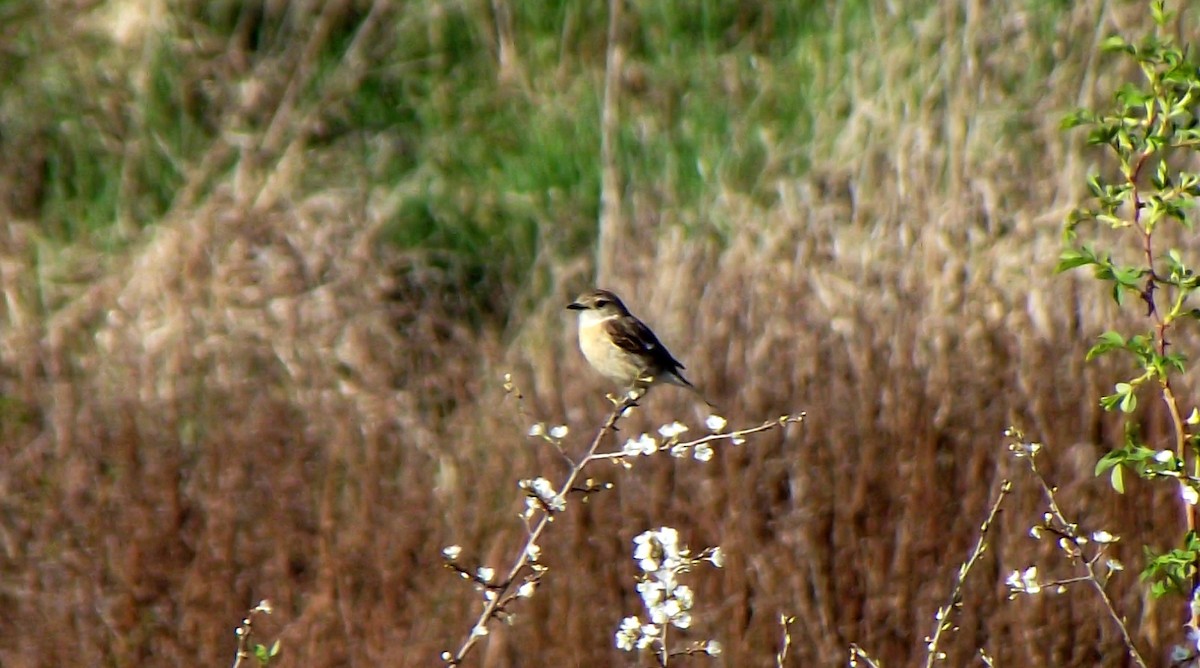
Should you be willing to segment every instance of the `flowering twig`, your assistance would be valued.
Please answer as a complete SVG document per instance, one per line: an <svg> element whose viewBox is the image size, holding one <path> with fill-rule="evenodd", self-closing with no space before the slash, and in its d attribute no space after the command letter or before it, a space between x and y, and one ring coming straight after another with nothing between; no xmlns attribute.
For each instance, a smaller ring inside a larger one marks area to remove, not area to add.
<svg viewBox="0 0 1200 668"><path fill-rule="evenodd" d="M507 572L506 577L491 590L483 609L471 630L455 653L446 652L441 656L448 666L459 666L478 640L487 634L487 624L501 611L503 606L519 595L527 582L510 592L521 570L527 566L538 552L537 541L553 518L552 507L555 500L561 501L561 494L547 500L539 493L537 498L548 505L542 506L541 516L529 531L527 539ZM637 402L631 397L627 397L616 405L592 441L586 456L573 466L559 489L566 491L571 489L587 464L598 449L605 435L613 431L617 422Z"/></svg>
<svg viewBox="0 0 1200 668"><path fill-rule="evenodd" d="M468 567L459 562L462 548L456 545L443 549L447 567L474 583L484 596L484 606L467 636L455 652L446 651L440 656L449 668L460 666L479 639L488 634L488 624L508 611L508 604L517 598L530 597L547 569L538 563L540 548L538 541L556 514L565 510L568 494L575 492L586 494L611 487L580 478L588 465L598 461L616 461L629 467L628 458L669 450L673 456L681 457L690 452L698 461L708 461L712 456L711 442L726 440L735 445L743 443L745 436L803 421L804 414L782 416L758 426L725 433L726 419L715 415L709 416L705 423L712 434L690 441L680 441L680 435L689 429L678 421L658 429L663 442L644 434L627 442L620 452L598 453L606 434L617 432L616 424L636 402L639 397L631 394L615 400L615 407L596 434L583 457L575 461L567 454L562 442L569 432L565 425L550 427L537 422L528 434L550 442L566 462L570 470L558 488L545 478L521 480L519 485L526 493L526 509L522 514L529 535L502 579L497 580L495 570L484 566ZM719 644L711 642L678 650L684 654L720 652ZM659 664L665 664L673 654L665 650L665 632L662 652L658 656ZM707 549L695 558L710 560L720 557Z"/></svg>
<svg viewBox="0 0 1200 668"><path fill-rule="evenodd" d="M931 668L936 661L944 660L945 656L938 648L943 633L953 627L950 617L954 610L962 606L962 590L966 577L987 549L987 535L997 516L1004 500L1012 486L1009 480L1002 480L998 493L985 520L980 527L979 536L966 562L961 565L955 579L949 602L938 609L935 617L937 624L932 637L927 637L927 654L925 664L926 668Z"/></svg>
<svg viewBox="0 0 1200 668"><path fill-rule="evenodd" d="M1026 442L1020 430L1010 427L1005 434L1014 441L1008 447L1018 459L1025 459L1046 501L1048 509L1042 525L1034 526L1030 533L1039 540L1044 532L1059 537L1058 545L1070 560L1082 566L1084 572L1081 576L1047 582L1039 581L1036 565L1021 571L1013 571L1006 582L1014 594L1036 594L1046 587L1061 587L1082 582L1089 584L1099 597L1105 609L1118 629L1128 653L1135 664L1143 668L1147 665L1134 643L1125 622L1117 612L1105 586L1111 573L1124 569L1120 562L1110 559L1104 563L1104 575L1097 568L1108 545L1120 539L1103 530L1094 532L1091 539L1080 533L1078 524L1068 520L1057 502L1056 489L1048 483L1036 463L1036 457L1043 447L1040 443ZM1098 546L1089 549L1088 544Z"/></svg>
<svg viewBox="0 0 1200 668"><path fill-rule="evenodd" d="M670 650L668 635L671 628L688 629L692 623L693 591L689 586L679 583L679 576L701 562L708 562L720 569L724 564L724 556L719 546L705 549L693 557L687 547L680 544L677 530L670 527L663 527L657 530L646 531L635 538L634 558L643 574L639 579L637 589L649 616L644 623L637 615L625 617L615 635L615 644L620 650L628 651L652 649L660 667L667 668L672 657L700 654L719 656L724 649L716 640L697 641L682 649Z"/></svg>
<svg viewBox="0 0 1200 668"><path fill-rule="evenodd" d="M710 443L726 440L735 445L743 444L745 436L766 431L795 423L802 423L807 414L803 412L796 414L787 414L775 419L768 420L757 426L724 433L725 420L716 416L710 416L706 424L714 433L689 441L681 441L678 437L689 429L678 422L659 428L659 433L664 439L661 443L655 438L643 433L636 439L629 439L620 451L590 454L586 461L612 460L622 462L629 458L641 455L651 455L657 452L668 451L674 456L683 457L691 450L695 459L706 462L712 455Z"/></svg>
<svg viewBox="0 0 1200 668"><path fill-rule="evenodd" d="M269 648L260 644L253 646L253 652L250 644L255 616L259 614L269 615L274 611L268 600L264 599L258 603L255 607L250 609L240 625L235 631L238 641L237 651L231 668L240 668L244 659L256 657L261 665L267 665L270 659L278 655L281 647L279 639L275 641Z"/></svg>

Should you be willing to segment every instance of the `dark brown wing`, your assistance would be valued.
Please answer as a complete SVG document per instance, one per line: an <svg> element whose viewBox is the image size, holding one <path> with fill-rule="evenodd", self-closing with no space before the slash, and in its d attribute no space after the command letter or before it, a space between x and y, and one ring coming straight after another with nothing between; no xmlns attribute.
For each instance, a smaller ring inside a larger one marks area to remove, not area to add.
<svg viewBox="0 0 1200 668"><path fill-rule="evenodd" d="M635 317L631 316L611 319L602 323L615 345L622 349L638 355L648 355L655 361L657 366L669 373L674 373L679 369L685 368L661 343L650 328Z"/></svg>

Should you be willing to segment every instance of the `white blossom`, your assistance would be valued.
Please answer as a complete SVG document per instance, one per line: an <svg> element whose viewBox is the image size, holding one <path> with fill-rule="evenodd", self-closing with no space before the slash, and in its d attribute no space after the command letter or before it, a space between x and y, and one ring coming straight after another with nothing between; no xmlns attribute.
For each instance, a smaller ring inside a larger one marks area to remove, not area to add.
<svg viewBox="0 0 1200 668"><path fill-rule="evenodd" d="M477 570L476 574L479 580L486 583L490 583L494 577L495 573L493 568L480 566Z"/></svg>
<svg viewBox="0 0 1200 668"><path fill-rule="evenodd" d="M637 642L637 647L639 650L647 648L657 640L661 633L661 628L654 624L645 624L640 627L639 631L641 635Z"/></svg>
<svg viewBox="0 0 1200 668"><path fill-rule="evenodd" d="M1038 573L1036 566L1032 566L1022 571L1013 570L1005 582L1013 592L1031 594L1038 594L1041 590L1041 586L1037 580Z"/></svg>
<svg viewBox="0 0 1200 668"><path fill-rule="evenodd" d="M1196 488L1189 484L1184 484L1181 488L1181 496L1187 505L1196 505L1200 500L1200 493L1197 492Z"/></svg>
<svg viewBox="0 0 1200 668"><path fill-rule="evenodd" d="M450 561L456 561L461 554L463 548L458 545L451 545L443 548L442 553L445 558Z"/></svg>
<svg viewBox="0 0 1200 668"><path fill-rule="evenodd" d="M722 568L725 562L723 550L718 546L713 548L709 557L710 560L713 565L718 568Z"/></svg>
<svg viewBox="0 0 1200 668"><path fill-rule="evenodd" d="M541 422L539 422L532 425L529 430L528 434L532 437L541 437L546 433L545 424Z"/></svg>
<svg viewBox="0 0 1200 668"><path fill-rule="evenodd" d="M566 437L569 433L569 427L566 425L560 425L550 428L549 434L553 439L560 440Z"/></svg>
<svg viewBox="0 0 1200 668"><path fill-rule="evenodd" d="M543 504L551 509L556 511L565 509L565 499L557 493L550 481L543 477L533 479L526 479L519 482L520 487L529 491ZM527 519L532 516L533 510L538 507L539 503L527 498L526 503L526 510L523 516Z"/></svg>
<svg viewBox="0 0 1200 668"><path fill-rule="evenodd" d="M658 445L656 439L643 432L637 439L628 439L622 449L623 453L630 456L647 455L652 455L657 451Z"/></svg>
<svg viewBox="0 0 1200 668"><path fill-rule="evenodd" d="M659 434L664 438L669 439L675 438L689 430L687 426L677 421L673 422L673 423L661 426L658 430Z"/></svg>
<svg viewBox="0 0 1200 668"><path fill-rule="evenodd" d="M723 430L727 424L727 420L723 417L715 414L711 414L706 419L705 424L708 429L713 432L719 432Z"/></svg>
<svg viewBox="0 0 1200 668"><path fill-rule="evenodd" d="M637 616L630 616L623 619L618 630L615 635L615 644L617 648L626 651L632 651L640 637L641 623Z"/></svg>
<svg viewBox="0 0 1200 668"><path fill-rule="evenodd" d="M647 608L653 608L661 603L665 595L665 587L658 581L651 579L638 581L636 587L644 603Z"/></svg>
<svg viewBox="0 0 1200 668"><path fill-rule="evenodd" d="M711 460L714 453L712 447L707 443L700 443L695 446L693 456L696 460L703 462L707 462Z"/></svg>

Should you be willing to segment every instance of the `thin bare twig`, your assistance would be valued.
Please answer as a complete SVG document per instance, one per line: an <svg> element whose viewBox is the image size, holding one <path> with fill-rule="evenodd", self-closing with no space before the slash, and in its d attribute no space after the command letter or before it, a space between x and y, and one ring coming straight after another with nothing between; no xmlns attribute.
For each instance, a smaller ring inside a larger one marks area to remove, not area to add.
<svg viewBox="0 0 1200 668"><path fill-rule="evenodd" d="M927 655L925 663L926 668L931 668L935 662L943 658L938 649L943 633L953 627L950 617L956 608L960 607L962 600L962 590L966 577L986 550L986 537L1000 510L1002 504L1012 487L1011 482L1005 478L1001 483L998 493L985 520L980 527L979 536L967 560L960 568L956 575L949 602L937 610L936 617L936 626L932 637L928 638Z"/></svg>
<svg viewBox="0 0 1200 668"><path fill-rule="evenodd" d="M852 643L850 646L850 652L849 665L856 668L861 660L868 668L882 668L882 663L874 659L861 648L857 645Z"/></svg>
<svg viewBox="0 0 1200 668"><path fill-rule="evenodd" d="M779 615L783 634L780 649L776 656L776 668L783 668L791 643L791 639L789 625L795 621L795 617L783 614Z"/></svg>

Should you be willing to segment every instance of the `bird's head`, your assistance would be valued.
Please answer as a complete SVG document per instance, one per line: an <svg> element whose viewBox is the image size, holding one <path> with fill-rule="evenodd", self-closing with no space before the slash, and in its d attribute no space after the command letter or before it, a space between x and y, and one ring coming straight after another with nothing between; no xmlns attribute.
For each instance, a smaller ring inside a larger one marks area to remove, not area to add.
<svg viewBox="0 0 1200 668"><path fill-rule="evenodd" d="M583 312L590 311L597 315L605 316L614 315L628 315L628 311L620 299L612 292L602 289L594 289L581 294L566 308Z"/></svg>

